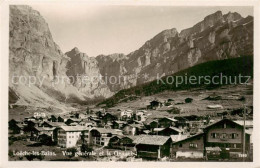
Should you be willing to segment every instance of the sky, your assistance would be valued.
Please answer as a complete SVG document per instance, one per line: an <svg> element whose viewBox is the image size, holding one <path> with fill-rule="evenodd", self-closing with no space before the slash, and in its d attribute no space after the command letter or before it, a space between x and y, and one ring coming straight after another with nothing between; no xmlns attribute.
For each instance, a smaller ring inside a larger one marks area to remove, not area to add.
<svg viewBox="0 0 260 168"><path fill-rule="evenodd" d="M122 53L127 54L138 49L147 41L162 31L166 29L176 28L179 32L183 29L191 27L195 24L202 20L208 15L220 10L224 14L231 12L238 12L244 17L249 15L253 16L253 7L216 7L191 7L157 6L120 6L69 4L42 4L40 5L31 5L34 9L39 11L48 24L54 40L60 47L64 53L75 47L79 48L80 51L85 53L90 56L96 56L102 54L106 55L116 53Z"/></svg>

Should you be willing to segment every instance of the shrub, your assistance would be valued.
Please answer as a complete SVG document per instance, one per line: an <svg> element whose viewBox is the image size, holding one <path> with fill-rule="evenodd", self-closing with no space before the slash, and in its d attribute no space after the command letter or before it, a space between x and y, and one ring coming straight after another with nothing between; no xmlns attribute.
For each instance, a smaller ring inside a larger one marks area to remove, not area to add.
<svg viewBox="0 0 260 168"><path fill-rule="evenodd" d="M193 99L191 98L186 98L185 101L185 103L192 103Z"/></svg>

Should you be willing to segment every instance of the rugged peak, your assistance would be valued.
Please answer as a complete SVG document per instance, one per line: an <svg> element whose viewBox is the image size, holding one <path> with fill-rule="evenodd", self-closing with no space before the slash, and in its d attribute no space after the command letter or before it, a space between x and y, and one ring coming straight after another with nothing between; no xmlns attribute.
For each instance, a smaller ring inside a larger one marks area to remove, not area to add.
<svg viewBox="0 0 260 168"><path fill-rule="evenodd" d="M203 19L204 20L200 22L193 26L193 27L185 29L180 32L180 36L185 37L186 37L193 34L198 33L203 31L209 27L211 27L217 24L217 23L221 23L224 22L224 19L221 11L218 11L214 13L207 16Z"/></svg>
<svg viewBox="0 0 260 168"><path fill-rule="evenodd" d="M80 53L79 49L76 47L74 47L71 51L67 52L71 54L68 55L76 55Z"/></svg>
<svg viewBox="0 0 260 168"><path fill-rule="evenodd" d="M88 60L88 58L89 58L87 54L80 52L80 50L76 47L73 48L73 49L65 53L65 55L66 55L72 59L75 59Z"/></svg>
<svg viewBox="0 0 260 168"><path fill-rule="evenodd" d="M203 30L208 27L214 26L216 23L221 22L224 20L223 16L221 11L218 11L214 13L205 17L202 23L203 27Z"/></svg>
<svg viewBox="0 0 260 168"><path fill-rule="evenodd" d="M167 29L162 32L163 35L169 35L167 34L174 35L178 33L178 32L176 28L171 28L173 29Z"/></svg>
<svg viewBox="0 0 260 168"><path fill-rule="evenodd" d="M72 50L72 51L79 52L79 49L76 47L75 46Z"/></svg>
<svg viewBox="0 0 260 168"><path fill-rule="evenodd" d="M168 42L168 39L171 38L176 37L178 34L178 32L176 28L171 28L173 29L168 29L164 30L158 34L150 40L146 42L144 46L147 47L152 47L159 46L160 44Z"/></svg>
<svg viewBox="0 0 260 168"><path fill-rule="evenodd" d="M222 15L222 11L216 11L216 12L205 17L204 20L209 19L216 18L220 18L224 15Z"/></svg>
<svg viewBox="0 0 260 168"><path fill-rule="evenodd" d="M165 37L169 38L170 37L175 37L178 33L177 29L175 28L171 28L173 29L167 29L163 31L156 36L155 35L155 39L157 37L158 39L159 36L164 38Z"/></svg>
<svg viewBox="0 0 260 168"><path fill-rule="evenodd" d="M239 13L235 12L229 12L223 16L225 21L229 22L234 21L241 20L239 19L243 18Z"/></svg>

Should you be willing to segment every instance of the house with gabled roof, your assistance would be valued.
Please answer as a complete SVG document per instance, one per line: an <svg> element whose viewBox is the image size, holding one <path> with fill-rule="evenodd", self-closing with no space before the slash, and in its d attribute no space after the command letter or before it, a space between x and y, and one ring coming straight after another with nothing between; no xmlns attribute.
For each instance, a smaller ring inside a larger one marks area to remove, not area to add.
<svg viewBox="0 0 260 168"><path fill-rule="evenodd" d="M238 158L239 156L243 151L243 144L244 134L245 136L245 152L248 154L251 149L251 143L250 145L251 138L251 134L245 126L245 134L244 131L243 127L242 122L235 121L228 119L225 118L223 119L211 124L204 128L205 138L205 146L208 147L220 147L221 150L227 152L229 157L231 157Z"/></svg>
<svg viewBox="0 0 260 168"><path fill-rule="evenodd" d="M53 141L54 139L54 135L53 137L54 133L54 130L57 128L53 127L35 127L36 132L37 134L37 138L41 135L45 134L51 137L52 139Z"/></svg>
<svg viewBox="0 0 260 168"><path fill-rule="evenodd" d="M166 136L175 135L182 134L183 131L175 127L167 127L165 128L154 128L153 133L153 134L157 135L161 135Z"/></svg>
<svg viewBox="0 0 260 168"><path fill-rule="evenodd" d="M147 106L147 109L154 109L154 110L158 108L163 106L163 103L157 100L154 100L149 103L151 104Z"/></svg>
<svg viewBox="0 0 260 168"><path fill-rule="evenodd" d="M89 137L89 143L93 145L103 146L107 146L111 137L114 135L122 135L122 130L116 129L99 128L93 128L90 130Z"/></svg>
<svg viewBox="0 0 260 168"><path fill-rule="evenodd" d="M8 123L8 128L10 131L10 133L15 134L21 133L22 135L23 131L23 127L25 126L20 123L22 122L14 119L11 119Z"/></svg>
<svg viewBox="0 0 260 168"><path fill-rule="evenodd" d="M181 116L177 116L174 118L178 121L175 122L175 126L179 128L186 129L189 125L188 121L189 122L190 121L186 118Z"/></svg>
<svg viewBox="0 0 260 168"><path fill-rule="evenodd" d="M79 124L82 120L83 119L72 118L70 118L66 120L65 124L68 125L75 126Z"/></svg>
<svg viewBox="0 0 260 168"><path fill-rule="evenodd" d="M178 121L176 119L167 117L162 117L164 118L160 118L158 119L159 125L159 127L165 127L163 128L170 127L177 125L175 123Z"/></svg>
<svg viewBox="0 0 260 168"><path fill-rule="evenodd" d="M117 149L126 150L135 150L135 144L132 142L138 137L136 136L119 135L114 135L114 136L110 138L108 145L109 148Z"/></svg>
<svg viewBox="0 0 260 168"><path fill-rule="evenodd" d="M56 128L62 126L66 126L66 124L62 122L50 122L46 121L44 122L43 122L41 126L44 127L55 127Z"/></svg>
<svg viewBox="0 0 260 168"><path fill-rule="evenodd" d="M154 128L158 128L159 126L159 124L158 119L153 118L149 118L144 122L143 123L144 125L148 130L153 131Z"/></svg>
<svg viewBox="0 0 260 168"><path fill-rule="evenodd" d="M171 155L170 154L170 148L171 140L169 136L148 135L140 135L132 142L136 144L137 156L137 157L155 159L159 159L163 157Z"/></svg>
<svg viewBox="0 0 260 168"><path fill-rule="evenodd" d="M177 135L171 136L172 143L171 148L171 158L196 158L196 159L205 157L204 156L204 135L203 133L199 133L197 134L192 136L184 135Z"/></svg>
<svg viewBox="0 0 260 168"><path fill-rule="evenodd" d="M112 124L113 124L112 127L114 129L121 129L125 123L126 124L128 123L125 121L115 120L117 121L113 121Z"/></svg>
<svg viewBox="0 0 260 168"><path fill-rule="evenodd" d="M82 135L86 136L84 138L87 142L89 138L89 132L90 128L83 126L62 126L59 128L57 128L57 139L56 139L58 146L64 147L67 148L75 147L77 143L77 141L81 138L81 134Z"/></svg>
<svg viewBox="0 0 260 168"><path fill-rule="evenodd" d="M112 113L107 112L102 116L102 120L101 121L103 125L105 125L109 122L112 122L118 120L118 116L116 114L112 114Z"/></svg>

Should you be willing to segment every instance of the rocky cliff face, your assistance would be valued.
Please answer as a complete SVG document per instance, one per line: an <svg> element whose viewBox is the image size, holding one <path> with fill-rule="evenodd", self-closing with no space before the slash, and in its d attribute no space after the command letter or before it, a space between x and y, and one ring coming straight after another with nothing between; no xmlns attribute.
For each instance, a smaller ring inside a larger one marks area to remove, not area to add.
<svg viewBox="0 0 260 168"><path fill-rule="evenodd" d="M14 102L14 98L10 103L14 103L22 105L32 105L32 106L56 108L60 110L70 110L66 107L65 102L80 102L85 100L90 97L87 93L82 91L69 82L67 82L67 65L71 62L71 58L62 53L60 49L53 39L47 24L39 12L34 10L28 6L18 5L20 6L10 6L9 43L9 93L16 93L16 98Z"/></svg>
<svg viewBox="0 0 260 168"><path fill-rule="evenodd" d="M239 13L230 13L223 15L221 11L217 11L217 12L205 17L202 21L190 28L182 30L179 34L175 28L163 31L147 42L139 49L127 55L117 54L105 56L98 56L95 58L97 61L99 70L102 76L111 77L117 77L118 81L124 77L124 83L116 84L107 83L107 85L112 92L117 92L117 91L150 81L155 80L157 76L162 76L171 74L200 63L206 62L212 60L226 59L235 57L239 57L243 55L253 55L253 17L249 16L245 19Z"/></svg>
<svg viewBox="0 0 260 168"><path fill-rule="evenodd" d="M18 103L22 104L31 103L44 102L43 105L48 105L52 102L58 103L57 98L48 95L48 91L52 89L51 84L54 80L54 76L65 74L66 70L64 65L66 65L69 58L61 52L58 46L54 43L47 24L38 12L27 6L10 6L10 13L9 38L9 65L10 71L9 78L10 90L16 92L20 99ZM29 78L34 78L38 78L34 85L29 85ZM39 81L45 78L43 86ZM64 88L66 86L61 84L60 89Z"/></svg>
<svg viewBox="0 0 260 168"><path fill-rule="evenodd" d="M175 28L163 31L148 41L139 49L127 55L120 54L104 55L100 55L96 57L90 57L75 48L64 54L53 40L47 24L38 12L27 6L10 6L10 43L9 47L10 53L9 57L10 65L10 88L19 98L17 103L35 103L44 106L49 106L59 104L63 102L83 101L89 98L102 97L110 97L119 90L127 88L153 80L158 76L162 76L174 73L197 64L213 60L226 59L243 55L253 55L253 17L249 16L243 19L239 13L230 13L223 15L220 10L215 13L205 17L202 21L190 28L183 30L179 33ZM19 79L12 76L33 76L38 79L35 85L31 86L27 84L15 84ZM61 76L67 78L69 82L59 82ZM88 79L83 80L81 76L85 76ZM40 79L44 79L41 84Z"/></svg>
<svg viewBox="0 0 260 168"><path fill-rule="evenodd" d="M74 86L81 92L85 94L87 98L102 97L107 97L105 98L112 96L113 94L108 87L103 79L99 69L97 60L93 57L88 57L85 53L81 53L78 49L79 48L75 48L65 54L71 59L69 60L66 66L67 68L66 74L70 79L70 83Z"/></svg>

